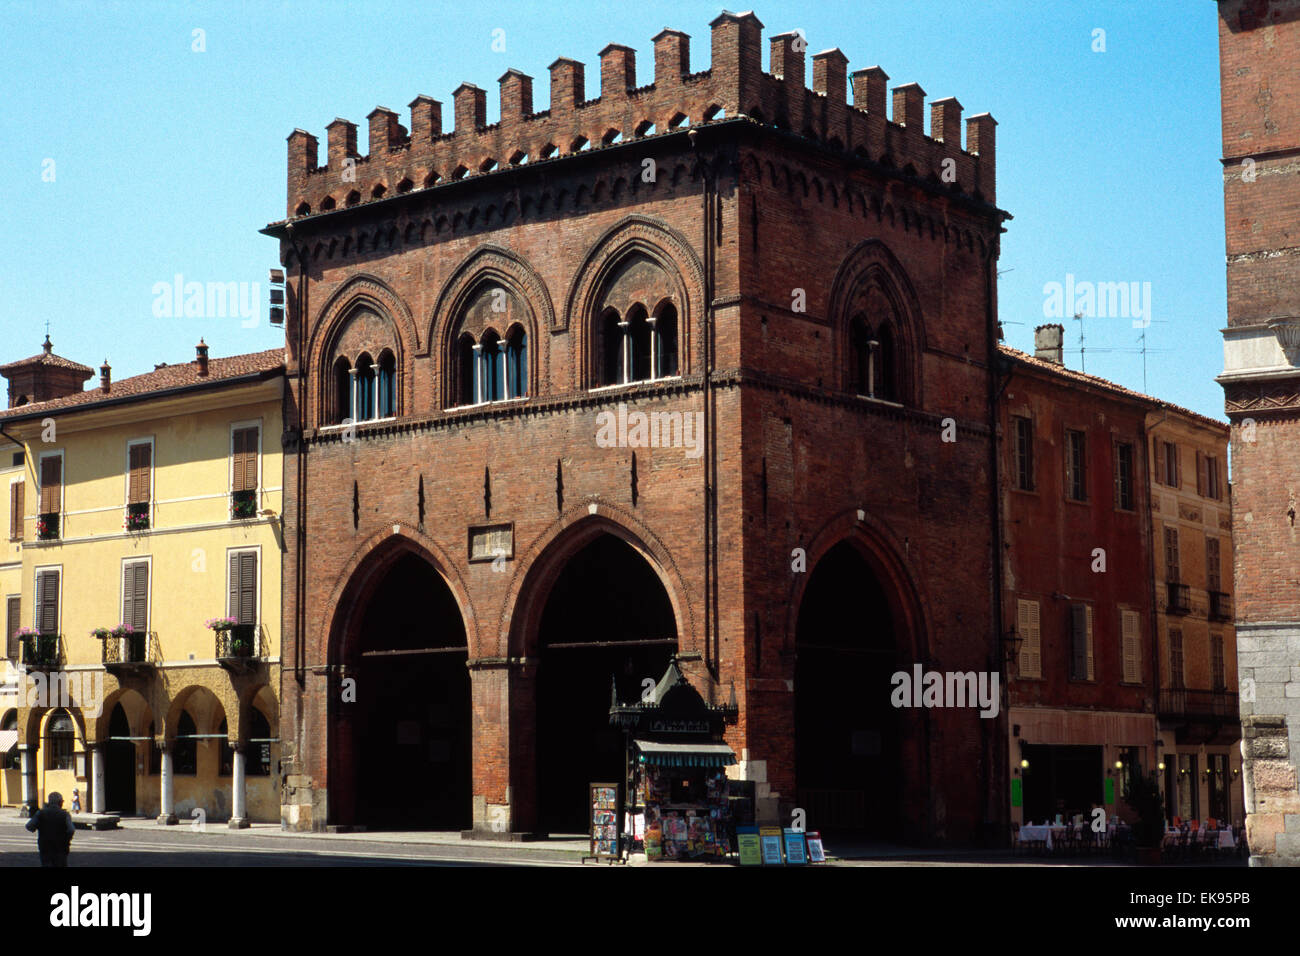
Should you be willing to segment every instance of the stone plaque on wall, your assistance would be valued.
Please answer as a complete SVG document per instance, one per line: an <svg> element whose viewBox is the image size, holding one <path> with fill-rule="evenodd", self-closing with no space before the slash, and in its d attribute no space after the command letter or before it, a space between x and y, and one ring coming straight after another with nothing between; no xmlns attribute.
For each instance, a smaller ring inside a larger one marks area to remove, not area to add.
<svg viewBox="0 0 1300 956"><path fill-rule="evenodd" d="M513 559L513 523L504 523L491 525L472 526L469 530L469 558L470 562L491 561L501 558Z"/></svg>

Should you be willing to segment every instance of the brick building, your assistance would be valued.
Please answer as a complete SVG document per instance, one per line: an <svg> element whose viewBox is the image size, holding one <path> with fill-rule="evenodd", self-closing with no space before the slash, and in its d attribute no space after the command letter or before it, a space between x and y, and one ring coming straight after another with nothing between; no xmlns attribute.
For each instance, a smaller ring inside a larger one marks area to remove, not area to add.
<svg viewBox="0 0 1300 956"><path fill-rule="evenodd" d="M1170 819L1244 821L1235 630L1232 624L1233 607L1231 498L1227 484L1228 428L1224 424L1167 404L1147 412L1148 457L1154 580L1158 693L1156 700L1166 817Z"/></svg>
<svg viewBox="0 0 1300 956"><path fill-rule="evenodd" d="M1242 693L1247 819L1252 864L1300 863L1300 794L1296 786L1300 763L1300 697L1296 666L1300 647L1300 543L1295 526L1300 491L1294 466L1300 451L1300 243L1296 240L1300 211L1300 70L1300 3L1295 0L1221 0L1218 4L1223 138L1222 151L1227 255L1227 327L1223 330L1225 407L1232 425L1233 517L1236 539L1236 626Z"/></svg>
<svg viewBox="0 0 1300 956"><path fill-rule="evenodd" d="M322 166L315 136L298 129L289 137L287 218L269 226L288 274L284 725L285 825L302 829L389 825L460 827L482 836L581 829L586 782L621 777L622 747L607 729L611 691L627 701L674 656L707 702L737 701L740 720L726 733L768 819L804 806L810 826L852 826L910 839L965 840L1005 818L1006 752L999 723L969 709L892 708L890 675L899 670L990 671L1002 666L994 569L996 457L990 357L996 346L996 264L1004 214L995 206L994 119L985 113L965 120L955 98L933 101L927 135L924 91L915 82L894 88L888 117L887 75L877 66L850 74L838 48L813 55L810 91L800 34L773 35L765 72L759 19L725 12L712 22L710 67L692 72L687 34L665 29L654 40L653 81L638 86L634 50L613 44L602 50L598 94L589 100L582 62L553 62L549 109L533 110L532 78L512 69L500 77L501 122L485 125L486 91L466 82L453 93L454 129L444 132L441 103L422 95L411 102L410 130L382 106L369 114L369 153L360 155L353 123L333 120Z"/></svg>
<svg viewBox="0 0 1300 956"><path fill-rule="evenodd" d="M1232 561L1232 535L1226 483L1227 428L1225 424L1064 366L1061 325L1039 326L1034 356L1005 347L998 405L1002 438L1003 614L1011 634L1015 663L1008 686L1012 821L1040 821L1058 814L1086 813L1095 805L1131 818L1122 794L1129 773L1157 771L1164 791L1167 818L1241 820L1240 760L1232 750L1241 737L1234 692L1236 660L1231 623L1232 585L1220 573Z"/></svg>
<svg viewBox="0 0 1300 956"><path fill-rule="evenodd" d="M1153 768L1156 728L1152 705L1150 637L1153 626L1148 488L1144 479L1144 424L1149 402L1110 382L1067 369L1063 363L1061 325L1037 329L1035 357L1003 347L1007 370L999 408L1003 417L1004 617L1019 639L1016 666L1007 691L1013 820L1038 822L1061 813L1087 813L1095 804L1115 813L1122 793L1115 763Z"/></svg>

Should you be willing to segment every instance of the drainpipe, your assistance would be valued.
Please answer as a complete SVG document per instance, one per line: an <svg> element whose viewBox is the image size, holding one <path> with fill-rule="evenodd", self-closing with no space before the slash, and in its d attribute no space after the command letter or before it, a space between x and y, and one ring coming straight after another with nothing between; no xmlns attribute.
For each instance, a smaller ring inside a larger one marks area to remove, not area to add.
<svg viewBox="0 0 1300 956"><path fill-rule="evenodd" d="M1004 634L1002 604L1004 590L1001 498L998 439L999 404L1006 381L999 384L998 324L994 304L996 285L996 261L998 242L990 241L985 263L986 307L986 327L989 361L989 372L987 378L988 400L990 499L990 538L992 545L992 568L994 646L1002 676L1003 691L1009 706L1008 665L1003 645ZM995 725L988 765L994 777L998 804L996 808L989 805L993 798L988 782L982 789L983 819L987 821L1001 819L1003 812L1009 817L1009 798L1002 800L1004 787L1009 786L1006 762L1007 738L1005 730L1009 720L1008 707L1002 707Z"/></svg>
<svg viewBox="0 0 1300 956"><path fill-rule="evenodd" d="M288 223L285 232L299 263L299 280L296 292L298 328L298 366L297 413L295 453L297 464L295 487L297 497L295 538L296 542L294 627L295 631L294 673L301 692L305 685L305 647L304 643L305 617L304 596L305 592L306 540L305 509L306 502L305 459L305 421L306 361L305 350L307 261L294 233L294 224Z"/></svg>
<svg viewBox="0 0 1300 956"><path fill-rule="evenodd" d="M705 410L703 436L705 451L703 458L704 472L704 640L706 665L715 683L719 677L719 665L716 645L716 572L714 566L716 535L716 513L714 489L716 459L712 378L713 366L712 337L714 328L713 315L713 275L715 266L712 204L716 202L716 185L713 171L698 150L697 131L693 129L688 132L688 141L701 171L702 185L702 220L704 325L701 345L703 372L702 397ZM713 700L713 687L711 683L709 699Z"/></svg>
<svg viewBox="0 0 1300 956"><path fill-rule="evenodd" d="M1147 512L1144 531L1148 553L1151 603L1151 622L1152 672L1151 681L1155 731L1152 756L1156 757L1157 749L1154 742L1160 739L1159 710L1159 691L1160 687L1159 668L1160 660L1158 594L1156 583L1156 560L1154 528L1152 465L1149 458L1151 441L1155 432L1170 417L1167 406L1161 420L1146 429L1146 416L1143 417L1144 432L1142 437L1144 469L1146 474ZM1157 774L1160 790L1164 790L1164 774ZM1157 761L1152 759L1152 769L1156 770Z"/></svg>

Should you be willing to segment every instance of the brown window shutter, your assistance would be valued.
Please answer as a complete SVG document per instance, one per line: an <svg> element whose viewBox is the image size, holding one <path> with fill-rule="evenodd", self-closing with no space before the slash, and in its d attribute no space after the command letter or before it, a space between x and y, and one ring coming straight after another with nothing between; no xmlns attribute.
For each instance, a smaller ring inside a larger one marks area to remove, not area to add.
<svg viewBox="0 0 1300 956"><path fill-rule="evenodd" d="M240 555L232 552L229 556L228 583L228 603L227 616L239 622L240 589L239 585L240 579Z"/></svg>
<svg viewBox="0 0 1300 956"><path fill-rule="evenodd" d="M240 559L239 576L239 611L238 622L242 624L256 624L256 584L257 554L253 552L244 552L239 555Z"/></svg>
<svg viewBox="0 0 1300 956"><path fill-rule="evenodd" d="M24 525L23 516L25 504L24 482L11 483L11 515L10 536L11 540L21 540L23 536Z"/></svg>
<svg viewBox="0 0 1300 956"><path fill-rule="evenodd" d="M41 513L47 513L60 512L62 457L50 457L42 460L41 469Z"/></svg>
<svg viewBox="0 0 1300 956"><path fill-rule="evenodd" d="M12 660L19 660L20 654L17 637L17 632L21 625L21 597L13 596L7 599L7 609L6 616L7 656Z"/></svg>
<svg viewBox="0 0 1300 956"><path fill-rule="evenodd" d="M1114 502L1116 507L1122 506L1122 483L1120 449L1118 444L1112 443L1113 484L1114 486Z"/></svg>
<svg viewBox="0 0 1300 956"><path fill-rule="evenodd" d="M1154 443L1155 457L1156 480L1163 484L1168 484L1167 475L1166 451L1165 444L1162 440L1156 439Z"/></svg>
<svg viewBox="0 0 1300 956"><path fill-rule="evenodd" d="M1172 459L1173 483L1174 487L1181 488L1182 479L1181 481L1180 455L1178 447L1175 443L1170 443L1169 448L1169 453Z"/></svg>
<svg viewBox="0 0 1300 956"><path fill-rule="evenodd" d="M244 469L243 459L244 443L244 429L234 431L232 438L232 491L239 491L244 490Z"/></svg>
<svg viewBox="0 0 1300 956"><path fill-rule="evenodd" d="M148 627L148 607L149 565L145 562L139 562L135 564L134 597L133 617L123 622L130 625L137 631L146 631Z"/></svg>
<svg viewBox="0 0 1300 956"><path fill-rule="evenodd" d="M122 622L129 625L134 621L135 581L135 574L137 565L133 562L123 565L123 581L122 585L123 595Z"/></svg>
<svg viewBox="0 0 1300 956"><path fill-rule="evenodd" d="M58 609L59 571L40 571L38 582L38 605L37 628L41 633L57 633L58 623Z"/></svg>
<svg viewBox="0 0 1300 956"><path fill-rule="evenodd" d="M1071 663L1071 679L1086 679L1088 654L1087 641L1088 622L1087 617L1087 608L1083 605L1071 605L1070 610L1070 625L1072 658Z"/></svg>
<svg viewBox="0 0 1300 956"><path fill-rule="evenodd" d="M129 459L129 504L144 504L149 502L150 498L151 446L144 444L130 446Z"/></svg>
<svg viewBox="0 0 1300 956"><path fill-rule="evenodd" d="M259 430L255 428L238 429L234 436L233 466L235 491L257 490L257 450Z"/></svg>
<svg viewBox="0 0 1300 956"><path fill-rule="evenodd" d="M1198 449L1195 453L1196 459L1196 467L1197 495L1203 497L1207 495L1208 483L1206 476L1206 458Z"/></svg>

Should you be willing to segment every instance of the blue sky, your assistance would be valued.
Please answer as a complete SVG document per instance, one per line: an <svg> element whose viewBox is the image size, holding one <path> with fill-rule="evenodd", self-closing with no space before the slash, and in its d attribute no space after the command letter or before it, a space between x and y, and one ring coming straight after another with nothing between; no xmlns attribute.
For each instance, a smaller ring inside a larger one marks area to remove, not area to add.
<svg viewBox="0 0 1300 956"><path fill-rule="evenodd" d="M667 25L692 35L691 69L709 65L709 22L722 8L715 2L563 4L534 1L426 2L164 3L6 3L0 11L0 166L6 226L0 239L0 362L36 353L48 318L58 353L95 367L107 356L117 379L190 357L201 334L216 356L276 347L283 337L265 321L266 270L276 264L276 243L255 231L285 212L285 136L302 126L325 141L325 125L337 115L356 122L364 151L366 115L378 104L398 110L409 126L408 103L421 92L444 102L444 127L450 127L451 93L465 79L488 90L488 121L497 119L497 78L511 66L535 77L534 109L547 108L549 63L562 54L587 63L587 96L599 93L599 49L618 41L637 49L638 84L653 79L653 35ZM1000 312L1010 345L1032 351L1032 329L1044 320L1044 285L1067 281L1151 283L1145 391L1220 419L1225 286L1215 3L1170 0L1146 3L1057 0L935 0L796 3L767 0L754 9L769 35L801 27L812 51L839 46L854 70L879 63L895 85L918 81L931 99L956 95L969 115L988 110L998 121L998 204L1011 213L1001 259ZM156 317L154 288L179 274L187 281L260 283L259 319ZM1143 390L1142 356L1131 318L1085 318L1086 370ZM1079 323L1067 318L1067 363L1079 369ZM497 29L504 30L505 52L492 49ZM1105 31L1105 52L1094 51L1098 29ZM195 30L201 30L205 51L195 52Z"/></svg>

